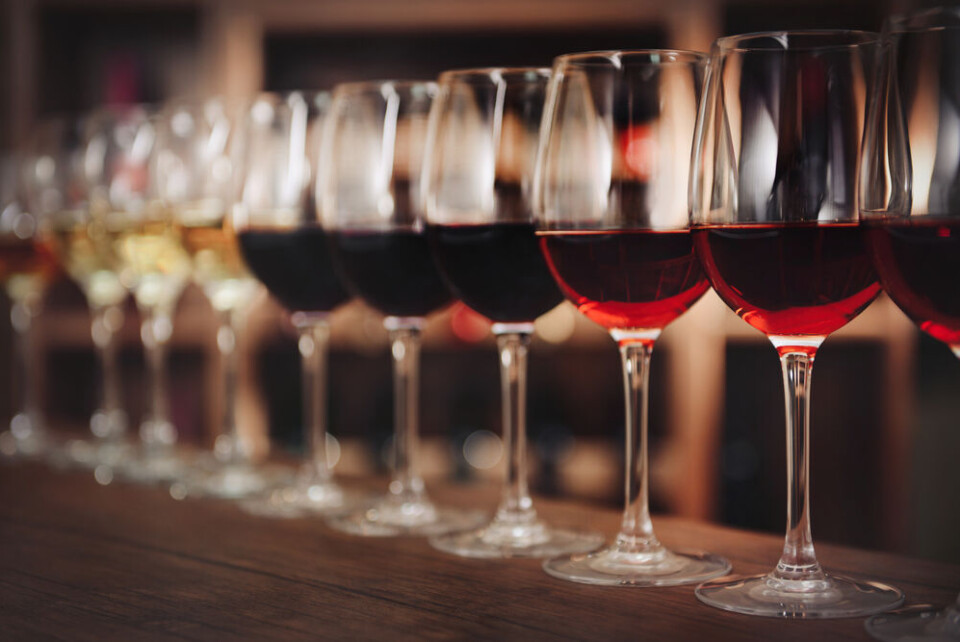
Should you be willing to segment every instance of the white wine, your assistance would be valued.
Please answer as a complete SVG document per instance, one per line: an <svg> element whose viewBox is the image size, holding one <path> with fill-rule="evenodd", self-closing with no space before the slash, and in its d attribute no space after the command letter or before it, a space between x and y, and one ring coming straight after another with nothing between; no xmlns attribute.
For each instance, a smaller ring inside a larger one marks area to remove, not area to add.
<svg viewBox="0 0 960 642"><path fill-rule="evenodd" d="M96 308L117 305L123 301L127 291L120 279L120 261L113 244L118 234L104 221L72 222L67 214L53 226L52 235L54 248L69 276L76 281L87 298L91 307Z"/></svg>
<svg viewBox="0 0 960 642"><path fill-rule="evenodd" d="M172 307L190 278L191 272L191 261L183 245L180 231L167 221L153 219L135 222L129 229L121 230L116 236L114 246L121 263L120 280L132 289L139 306L151 308L159 306Z"/></svg>
<svg viewBox="0 0 960 642"><path fill-rule="evenodd" d="M183 243L193 262L193 278L204 291L216 311L225 312L242 309L251 301L258 288L257 283L250 274L241 256L236 237L228 216L218 211L200 207L179 210L177 218L183 238Z"/></svg>

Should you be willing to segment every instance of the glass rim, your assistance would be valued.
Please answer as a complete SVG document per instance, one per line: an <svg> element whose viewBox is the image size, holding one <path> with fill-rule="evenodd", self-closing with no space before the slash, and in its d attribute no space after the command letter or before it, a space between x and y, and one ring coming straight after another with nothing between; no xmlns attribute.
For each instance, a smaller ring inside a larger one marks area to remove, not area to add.
<svg viewBox="0 0 960 642"><path fill-rule="evenodd" d="M437 92L437 83L432 80L402 79L380 79L378 80L371 80L351 81L339 83L333 87L332 92L333 97L345 95L354 95L372 91L380 93L387 87L397 90L408 92L420 88L424 89L429 97Z"/></svg>
<svg viewBox="0 0 960 642"><path fill-rule="evenodd" d="M262 100L267 100L277 104L286 103L294 97L302 97L306 103L312 103L321 98L325 97L327 101L332 99L332 91L325 89L296 89L288 91L261 91L245 98L240 98L233 101L236 104L244 104L247 106L251 106Z"/></svg>
<svg viewBox="0 0 960 642"><path fill-rule="evenodd" d="M722 37L714 42L713 48L722 53L737 52L741 53L803 51L822 51L852 49L879 42L881 38L879 33L861 30L837 29L799 29L797 30L778 30L753 32ZM823 44L801 44L792 47L788 40L793 37L836 37L838 42ZM743 46L747 41L763 39L781 42L781 46ZM847 42L840 42L841 37L846 38Z"/></svg>
<svg viewBox="0 0 960 642"><path fill-rule="evenodd" d="M709 59L709 55L703 52L683 49L651 49L600 50L565 54L556 57L553 62L554 68L565 67L611 66L617 69L621 68L625 58L631 62L651 66L664 66L670 64L706 64Z"/></svg>
<svg viewBox="0 0 960 642"><path fill-rule="evenodd" d="M960 6L939 6L920 11L893 15L888 18L884 26L886 32L893 35L905 33L915 33L960 30ZM954 20L953 24L937 23L934 19L942 16L951 16Z"/></svg>
<svg viewBox="0 0 960 642"><path fill-rule="evenodd" d="M448 84L459 79L469 80L474 79L490 80L494 82L498 81L497 76L504 78L512 78L516 76L521 76L521 80L527 80L527 75L531 81L535 79L548 79L551 71L550 67L532 66L528 67L518 66L516 67L489 67L454 69L444 71L439 74L437 81L438 85Z"/></svg>

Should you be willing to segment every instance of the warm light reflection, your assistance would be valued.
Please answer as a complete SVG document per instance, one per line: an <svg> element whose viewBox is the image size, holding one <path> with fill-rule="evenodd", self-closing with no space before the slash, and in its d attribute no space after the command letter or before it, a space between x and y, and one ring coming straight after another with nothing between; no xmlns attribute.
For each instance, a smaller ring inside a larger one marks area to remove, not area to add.
<svg viewBox="0 0 960 642"><path fill-rule="evenodd" d="M912 170L912 214L923 214L928 212L931 185L937 148L937 134L938 112L935 87L938 83L933 66L918 65L917 87L914 100L909 109L908 125Z"/></svg>

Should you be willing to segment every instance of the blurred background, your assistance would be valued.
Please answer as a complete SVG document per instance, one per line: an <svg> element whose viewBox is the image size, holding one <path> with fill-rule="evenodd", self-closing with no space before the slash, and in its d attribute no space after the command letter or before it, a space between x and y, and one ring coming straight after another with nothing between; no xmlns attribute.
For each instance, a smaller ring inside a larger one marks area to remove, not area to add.
<svg viewBox="0 0 960 642"><path fill-rule="evenodd" d="M720 35L768 29L821 27L879 29L886 15L926 4L896 0L405 0L3 0L0 11L0 150L16 149L40 117L83 111L102 103L159 102L172 97L213 95L242 98L259 91L328 88L341 81L390 77L432 78L443 69L469 66L546 65L559 53L597 49L675 47L705 50ZM960 467L955 466L960 447L960 365L946 347L922 334L883 297L849 326L830 338L818 357L813 396L813 520L816 539L960 562ZM767 340L740 321L711 293L665 332L655 351L652 379L651 420L654 510L778 533L783 532L785 466L782 391L778 361ZM622 387L618 352L607 335L565 303L538 322L538 337L531 352L529 415L534 490L545 495L575 497L618 506L622 496ZM423 361L423 467L428 478L500 479L498 364L487 323L459 305L432 319L426 334ZM331 429L340 441L340 471L359 475L384 470L392 421L390 364L379 316L352 303L334 315L331 361ZM299 362L295 336L279 307L262 296L243 335L242 429L279 451L300 447ZM64 276L48 291L37 350L46 416L53 427L82 434L95 403L98 382L87 309L80 291ZM216 319L201 291L190 287L178 306L170 367L173 417L186 442L211 444L219 391ZM122 353L126 410L136 420L143 409L143 364L136 307L128 303ZM0 364L10 363L9 301L0 302ZM10 395L0 393L0 418L11 415ZM0 368L0 391L10 390L9 367Z"/></svg>

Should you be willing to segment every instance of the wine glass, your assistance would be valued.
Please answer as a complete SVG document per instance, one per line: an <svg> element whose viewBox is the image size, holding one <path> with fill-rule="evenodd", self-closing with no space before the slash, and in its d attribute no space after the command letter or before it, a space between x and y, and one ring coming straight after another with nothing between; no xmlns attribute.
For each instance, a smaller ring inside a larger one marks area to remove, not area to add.
<svg viewBox="0 0 960 642"><path fill-rule="evenodd" d="M327 236L318 219L310 189L319 142L318 136L329 106L329 93L322 92L314 94L262 95L247 109L242 126L243 151L240 159L242 192L232 217L241 253L251 272L288 312L299 334L298 346L301 355L303 411L308 456L295 482L243 504L247 510L263 516L294 517L307 513L329 513L347 510L355 500L333 480L327 453L327 358L330 314L350 298L335 272L328 247Z"/></svg>
<svg viewBox="0 0 960 642"><path fill-rule="evenodd" d="M178 229L184 246L192 261L192 279L202 288L218 317L217 345L220 353L222 377L221 428L215 442L214 461L171 489L176 496L186 495L237 498L262 492L270 482L263 472L254 468L250 461L250 449L238 433L236 421L238 366L237 343L246 314L260 287L247 270L239 251L229 213L236 193L235 116L223 100L213 98L203 101L174 101L166 105L157 118L155 174L158 195Z"/></svg>
<svg viewBox="0 0 960 642"><path fill-rule="evenodd" d="M186 473L186 462L176 453L177 431L169 417L166 382L166 349L173 330L173 315L177 301L191 274L191 263L169 209L162 206L156 191L156 115L144 106L107 107L93 114L83 162L90 181L89 206L92 218L102 221L119 261L120 281L132 292L141 315L141 337L145 348L149 383L147 412L139 427L140 439L138 454L125 459L117 471L127 479L147 483L172 481Z"/></svg>
<svg viewBox="0 0 960 642"><path fill-rule="evenodd" d="M541 246L550 269L562 292L585 316L608 330L621 351L625 394L625 507L620 531L612 544L594 553L565 556L546 561L543 568L554 577L582 583L618 586L664 586L693 583L724 574L731 568L726 559L701 551L673 552L656 538L649 513L647 422L649 364L654 343L664 327L692 306L709 288L693 250L686 207L686 185L696 112L706 57L689 51L650 50L646 51L611 51L561 56L554 61L542 124L535 196Z"/></svg>
<svg viewBox="0 0 960 642"><path fill-rule="evenodd" d="M955 70L960 47L960 9L942 8L891 19L886 26L877 78L868 109L861 166L860 213L866 227L869 248L882 285L892 300L927 334L942 341L960 358L960 289L954 277L960 267L960 193L957 189L960 171L956 161L960 135L960 81ZM942 610L931 607L909 608L901 612L873 616L865 626L872 637L891 642L960 640L960 596L954 604Z"/></svg>
<svg viewBox="0 0 960 642"><path fill-rule="evenodd" d="M420 336L425 316L450 304L452 297L430 255L421 208L419 183L428 112L436 92L436 84L421 82L386 81L342 84L336 87L323 138L317 194L324 225L330 231L334 259L349 288L385 316L384 326L389 330L394 370L394 466L388 494L372 507L330 520L331 526L355 534L369 536L432 535L471 528L482 521L483 513L437 506L428 498L417 465Z"/></svg>
<svg viewBox="0 0 960 642"><path fill-rule="evenodd" d="M698 122L691 179L691 211L697 255L715 291L738 315L769 338L780 356L785 394L788 489L786 539L778 566L766 575L728 578L705 583L695 591L701 601L722 609L753 615L799 618L853 617L891 609L904 600L900 590L880 583L827 574L816 560L810 525L809 476L809 397L813 362L821 342L868 306L880 291L857 217L857 172L869 67L876 43L876 34L846 31L786 31L721 38L714 44Z"/></svg>
<svg viewBox="0 0 960 642"><path fill-rule="evenodd" d="M429 541L437 549L468 557L546 557L593 550L602 544L602 535L551 527L538 517L527 487L526 452L526 399L527 353L534 328L534 320L564 300L549 271L536 239L531 200L538 135L549 69L517 68L452 71L440 75L438 95L431 106L423 173L423 189L428 235L433 255L448 286L460 300L492 321L499 351L507 477L502 499L493 520L479 529L436 536Z"/></svg>
<svg viewBox="0 0 960 642"><path fill-rule="evenodd" d="M90 467L117 465L130 449L126 442L127 418L121 403L117 334L124 322L123 303L128 293L119 277L120 265L103 212L94 212L89 206L89 183L86 159L89 118L84 117L76 119L58 118L49 120L37 126L23 172L30 209L36 213L61 265L83 292L91 314L91 335L101 367L102 383L99 406L90 419L91 439L70 439L56 458L58 462L65 458L66 463Z"/></svg>
<svg viewBox="0 0 960 642"><path fill-rule="evenodd" d="M15 382L15 412L8 429L0 433L0 455L7 457L37 457L47 454L52 446L51 438L45 428L39 407L36 385L33 323L40 311L46 284L56 274L57 264L55 256L42 237L40 224L37 216L25 208L18 178L20 160L12 155L2 155L0 159L0 285L11 301L10 319L13 330L13 349L11 382Z"/></svg>

